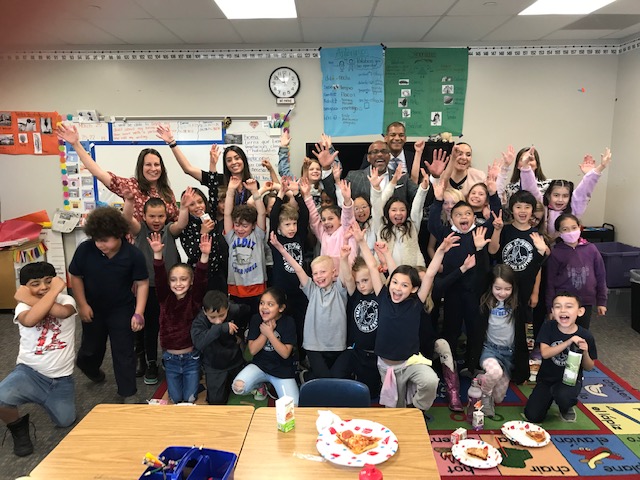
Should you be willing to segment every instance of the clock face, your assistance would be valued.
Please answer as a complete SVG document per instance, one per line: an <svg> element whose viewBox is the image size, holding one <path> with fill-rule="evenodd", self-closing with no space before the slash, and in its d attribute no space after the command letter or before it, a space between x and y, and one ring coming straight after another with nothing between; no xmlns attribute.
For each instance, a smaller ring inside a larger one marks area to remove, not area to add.
<svg viewBox="0 0 640 480"><path fill-rule="evenodd" d="M294 97L298 92L300 88L300 81L298 75L293 69L286 67L279 67L270 74L269 81L269 87L274 96L278 98L287 98Z"/></svg>

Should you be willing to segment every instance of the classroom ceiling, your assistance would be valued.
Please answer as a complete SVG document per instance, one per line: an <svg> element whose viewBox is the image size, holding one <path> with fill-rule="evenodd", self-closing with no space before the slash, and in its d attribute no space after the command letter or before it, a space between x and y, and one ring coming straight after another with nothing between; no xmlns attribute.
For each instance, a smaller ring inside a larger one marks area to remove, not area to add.
<svg viewBox="0 0 640 480"><path fill-rule="evenodd" d="M91 48L103 49L178 48L246 48L309 47L381 43L388 44L422 43L452 46L568 44L615 44L635 38L640 34L640 0L619 0L589 15L535 16L516 16L534 0L296 0L298 18L273 20L227 20L212 0L60 0L50 1L0 0L0 45L3 51L53 49L77 50Z"/></svg>

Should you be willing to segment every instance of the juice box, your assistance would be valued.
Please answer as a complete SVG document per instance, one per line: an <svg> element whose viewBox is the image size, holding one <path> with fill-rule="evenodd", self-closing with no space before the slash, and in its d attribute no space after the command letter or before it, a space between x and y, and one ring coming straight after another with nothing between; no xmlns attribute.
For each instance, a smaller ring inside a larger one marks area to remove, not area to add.
<svg viewBox="0 0 640 480"><path fill-rule="evenodd" d="M451 443L454 445L458 443L458 442L467 438L467 431L464 427L460 427L453 432L451 436Z"/></svg>
<svg viewBox="0 0 640 480"><path fill-rule="evenodd" d="M277 429L283 432L287 432L293 429L295 425L294 406L293 398L286 395L275 401Z"/></svg>
<svg viewBox="0 0 640 480"><path fill-rule="evenodd" d="M477 410L473 412L472 426L474 430L482 430L484 427L484 412L480 411L481 410Z"/></svg>

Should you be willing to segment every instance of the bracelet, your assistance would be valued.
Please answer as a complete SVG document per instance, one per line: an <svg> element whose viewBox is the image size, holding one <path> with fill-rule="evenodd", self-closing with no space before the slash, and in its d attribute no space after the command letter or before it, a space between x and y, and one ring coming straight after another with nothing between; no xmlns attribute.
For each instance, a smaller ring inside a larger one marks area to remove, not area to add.
<svg viewBox="0 0 640 480"><path fill-rule="evenodd" d="M175 148L177 146L177 142L174 140L173 142L168 144L169 147L171 148Z"/></svg>

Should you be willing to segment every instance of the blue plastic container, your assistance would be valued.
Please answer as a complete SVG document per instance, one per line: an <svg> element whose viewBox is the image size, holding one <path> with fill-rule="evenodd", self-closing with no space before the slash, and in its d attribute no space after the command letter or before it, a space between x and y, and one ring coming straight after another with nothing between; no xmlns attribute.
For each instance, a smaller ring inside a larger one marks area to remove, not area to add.
<svg viewBox="0 0 640 480"><path fill-rule="evenodd" d="M630 276L630 269L640 269L640 248L632 246L619 242L603 242L594 244L600 252L604 261L606 272L607 287L612 288L631 287Z"/></svg>
<svg viewBox="0 0 640 480"><path fill-rule="evenodd" d="M152 467L148 467L138 480L207 480L211 478L215 480L232 480L237 455L230 452L194 447L170 446L163 451L159 457L165 464L170 460L177 461L176 466L171 470L154 472L147 476L144 474L157 470Z"/></svg>

